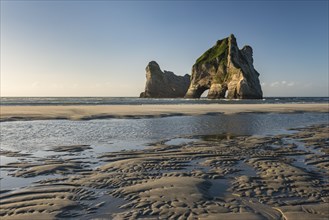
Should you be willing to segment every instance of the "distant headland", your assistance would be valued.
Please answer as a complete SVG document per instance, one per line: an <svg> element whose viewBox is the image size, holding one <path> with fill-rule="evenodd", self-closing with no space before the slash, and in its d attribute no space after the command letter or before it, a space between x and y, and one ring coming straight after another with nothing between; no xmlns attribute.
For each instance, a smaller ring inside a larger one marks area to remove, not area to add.
<svg viewBox="0 0 329 220"><path fill-rule="evenodd" d="M155 61L151 61L146 68L146 82L145 91L140 94L140 98L200 98L203 92L209 89L207 98L212 99L220 99L224 98L233 99L262 99L263 95L259 79L259 73L254 69L253 62L253 49L249 46L245 46L240 50L237 44L236 39L232 33L229 37L217 41L215 45L198 58L192 68L192 73L190 77L187 73L185 76L177 76L172 72L166 71L162 72L159 66Z"/></svg>

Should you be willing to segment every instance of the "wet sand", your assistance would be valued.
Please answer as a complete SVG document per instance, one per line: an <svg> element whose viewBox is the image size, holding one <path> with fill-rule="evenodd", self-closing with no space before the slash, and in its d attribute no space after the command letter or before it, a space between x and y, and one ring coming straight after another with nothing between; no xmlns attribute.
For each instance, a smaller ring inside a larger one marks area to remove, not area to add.
<svg viewBox="0 0 329 220"><path fill-rule="evenodd" d="M286 113L289 112L329 112L329 104L185 104L183 105L110 105L90 106L86 105L80 106L0 106L0 121L34 120L60 119L79 120L104 119L107 118L148 118L187 115L224 114L229 114L251 112L257 113L268 112Z"/></svg>
<svg viewBox="0 0 329 220"><path fill-rule="evenodd" d="M0 151L2 156L18 158L18 162L5 163L0 169L7 170L11 176L24 178L32 178L36 176L45 175L43 179L22 189L0 191L0 219L52 219L76 217L76 219L139 219L143 218L154 219L211 219L329 219L329 126L325 124L296 129L289 133L272 136L245 136L215 135L186 137L158 142L143 150L128 150L100 154L97 158L98 162L96 167L92 166L87 154L82 153L91 149L88 145L59 146L49 150L55 153L64 153L75 156L71 160L63 159L63 155L36 158L23 152ZM52 177L53 173L61 177Z"/></svg>

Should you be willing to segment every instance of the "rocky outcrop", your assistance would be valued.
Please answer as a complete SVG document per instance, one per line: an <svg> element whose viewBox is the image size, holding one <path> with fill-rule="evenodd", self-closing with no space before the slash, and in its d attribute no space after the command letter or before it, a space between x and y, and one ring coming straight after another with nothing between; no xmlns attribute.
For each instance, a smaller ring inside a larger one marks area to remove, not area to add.
<svg viewBox="0 0 329 220"><path fill-rule="evenodd" d="M155 61L151 61L146 68L146 77L147 81L146 82L145 91L140 94L141 99L142 98L181 98L185 95L190 84L190 75L186 74L185 76L176 76L173 72L167 71L162 72L159 66Z"/></svg>
<svg viewBox="0 0 329 220"><path fill-rule="evenodd" d="M253 56L252 58L253 51L250 46L244 46L240 51L237 45L236 39L233 34L227 38L217 41L216 45L209 49L200 57L196 61L192 68L192 74L190 86L185 96L187 98L199 98L205 90L209 89L208 96L206 97L213 99L223 98L236 99L261 99L263 95L259 79L259 73L253 68Z"/></svg>

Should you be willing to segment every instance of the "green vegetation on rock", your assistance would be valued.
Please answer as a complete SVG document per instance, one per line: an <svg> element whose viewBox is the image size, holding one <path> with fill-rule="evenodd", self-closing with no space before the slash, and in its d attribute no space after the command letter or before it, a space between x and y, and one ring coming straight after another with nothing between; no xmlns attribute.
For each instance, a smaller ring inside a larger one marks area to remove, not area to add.
<svg viewBox="0 0 329 220"><path fill-rule="evenodd" d="M217 58L221 58L222 59L221 62L222 63L226 64L227 60L228 42L228 38L225 38L225 39L218 41L215 46L206 51L205 53L196 60L196 64L204 63L209 62Z"/></svg>

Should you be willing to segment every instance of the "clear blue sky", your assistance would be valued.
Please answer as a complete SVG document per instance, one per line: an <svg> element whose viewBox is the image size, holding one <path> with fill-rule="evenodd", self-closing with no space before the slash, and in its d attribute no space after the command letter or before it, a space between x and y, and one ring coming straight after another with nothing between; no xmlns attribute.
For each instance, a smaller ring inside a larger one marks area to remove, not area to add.
<svg viewBox="0 0 329 220"><path fill-rule="evenodd" d="M162 69L172 71L179 75L190 74L193 63L203 52L215 44L216 40L226 37L233 32L241 49L246 43L254 48L254 66L261 74L260 78L265 96L328 96L328 1L162 1L5 1L1 0L1 96L138 96L145 86L145 67L150 60L156 60Z"/></svg>

